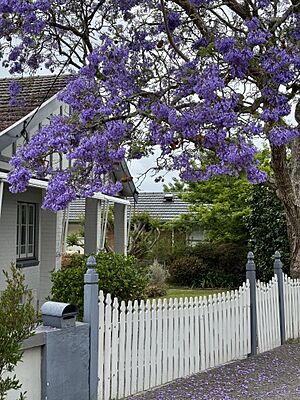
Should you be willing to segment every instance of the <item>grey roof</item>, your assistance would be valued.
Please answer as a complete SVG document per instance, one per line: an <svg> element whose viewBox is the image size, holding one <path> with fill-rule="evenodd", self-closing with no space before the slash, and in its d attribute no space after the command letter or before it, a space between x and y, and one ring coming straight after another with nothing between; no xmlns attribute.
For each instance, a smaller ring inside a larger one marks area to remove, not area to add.
<svg viewBox="0 0 300 400"><path fill-rule="evenodd" d="M162 222L166 222L188 212L190 204L180 199L176 193L150 192L141 192L138 196L138 202L134 202L134 198L128 198L133 208L133 212L148 212L152 217L157 218ZM85 199L78 199L71 203L69 211L69 222L77 222L80 215L84 215L85 211Z"/></svg>
<svg viewBox="0 0 300 400"><path fill-rule="evenodd" d="M166 222L172 220L177 217L188 212L190 204L180 199L176 193L150 192L140 192L138 198L138 202L134 205L130 198L131 203L134 207L134 212L148 212L152 217L157 218L162 222Z"/></svg>
<svg viewBox="0 0 300 400"><path fill-rule="evenodd" d="M48 75L44 76L36 76L16 78L0 78L0 132L17 122L43 103L62 90L68 83L72 77L71 75ZM17 97L17 105L10 105L9 87L12 82L20 84L21 89L20 93Z"/></svg>

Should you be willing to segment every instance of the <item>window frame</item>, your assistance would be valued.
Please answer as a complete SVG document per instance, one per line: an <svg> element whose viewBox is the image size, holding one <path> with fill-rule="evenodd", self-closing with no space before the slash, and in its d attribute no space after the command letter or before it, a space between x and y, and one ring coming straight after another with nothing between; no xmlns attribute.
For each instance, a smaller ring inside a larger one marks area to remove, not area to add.
<svg viewBox="0 0 300 400"><path fill-rule="evenodd" d="M37 244L38 242L38 228L37 204L35 203L21 201L17 203L17 221L16 228L17 226L16 237L16 260L18 266L30 266L38 264L38 256L37 252L38 248ZM25 238L22 244L22 236Z"/></svg>

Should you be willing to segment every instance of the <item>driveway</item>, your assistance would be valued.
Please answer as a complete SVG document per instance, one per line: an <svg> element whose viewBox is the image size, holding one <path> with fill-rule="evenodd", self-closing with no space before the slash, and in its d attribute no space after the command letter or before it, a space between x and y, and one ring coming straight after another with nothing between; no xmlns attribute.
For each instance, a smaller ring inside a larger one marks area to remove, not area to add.
<svg viewBox="0 0 300 400"><path fill-rule="evenodd" d="M274 350L268 352L197 374L187 378L178 379L164 386L127 398L127 400L210 400L267 399L283 399L285 400L300 399L300 344L286 344Z"/></svg>

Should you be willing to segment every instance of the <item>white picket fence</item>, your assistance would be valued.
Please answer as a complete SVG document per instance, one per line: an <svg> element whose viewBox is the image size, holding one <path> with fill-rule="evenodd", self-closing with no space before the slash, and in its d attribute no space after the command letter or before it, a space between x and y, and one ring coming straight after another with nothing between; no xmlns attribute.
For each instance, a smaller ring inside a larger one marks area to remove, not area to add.
<svg viewBox="0 0 300 400"><path fill-rule="evenodd" d="M257 319L258 352L262 352L270 350L281 345L280 326L278 292L278 284L277 275L268 283L264 283L257 280L256 289Z"/></svg>
<svg viewBox="0 0 300 400"><path fill-rule="evenodd" d="M286 339L296 339L300 337L300 314L299 316L300 310L300 280L291 278L284 274L283 287L284 297L284 301L285 321Z"/></svg>
<svg viewBox="0 0 300 400"><path fill-rule="evenodd" d="M243 358L250 353L250 291L248 282L238 290L207 297L163 300L128 302L127 307L124 302L119 303L117 299L112 300L110 294L105 297L101 291L99 298L99 381L98 400L105 400L119 399L165 383L177 378L187 376L227 362L236 359Z"/></svg>

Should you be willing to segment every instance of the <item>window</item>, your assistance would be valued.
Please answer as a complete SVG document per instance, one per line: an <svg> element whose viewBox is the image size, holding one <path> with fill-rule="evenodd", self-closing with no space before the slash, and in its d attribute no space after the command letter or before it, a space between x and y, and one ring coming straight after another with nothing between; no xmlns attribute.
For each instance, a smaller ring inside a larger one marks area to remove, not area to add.
<svg viewBox="0 0 300 400"><path fill-rule="evenodd" d="M34 259L36 256L36 248L35 244L36 240L36 205L29 203L17 203L17 242L16 251L17 259Z"/></svg>

